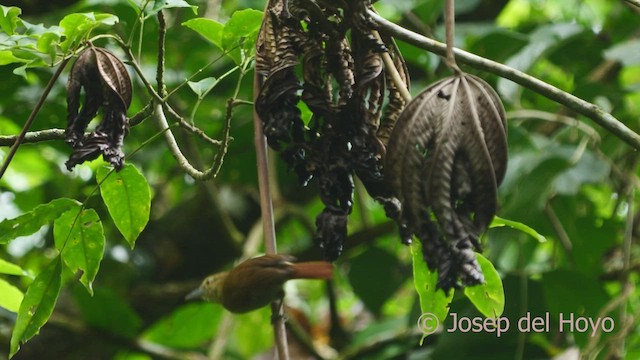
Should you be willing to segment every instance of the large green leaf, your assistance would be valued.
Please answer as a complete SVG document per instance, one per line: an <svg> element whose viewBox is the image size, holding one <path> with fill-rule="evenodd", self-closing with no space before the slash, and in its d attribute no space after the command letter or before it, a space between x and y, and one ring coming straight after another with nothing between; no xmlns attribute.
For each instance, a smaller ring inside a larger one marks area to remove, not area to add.
<svg viewBox="0 0 640 360"><path fill-rule="evenodd" d="M26 272L19 266L0 258L0 273L11 275L17 275L21 276L26 275Z"/></svg>
<svg viewBox="0 0 640 360"><path fill-rule="evenodd" d="M554 322L564 318L563 332L573 333L578 344L586 344L591 338L593 327L586 331L571 331L572 326L567 324L575 322L566 319L582 317L596 319L603 317L602 310L612 299L605 289L601 281L596 277L572 270L558 269L544 274L541 280L547 309ZM613 318L617 329L610 335L616 335L618 327L617 311L611 311L603 315Z"/></svg>
<svg viewBox="0 0 640 360"><path fill-rule="evenodd" d="M62 33L65 39L60 45L63 52L73 48L79 44L94 28L100 25L113 25L119 21L115 15L107 14L81 13L74 13L66 16L60 21L59 25L62 30Z"/></svg>
<svg viewBox="0 0 640 360"><path fill-rule="evenodd" d="M490 261L480 254L476 254L478 262L483 273L485 280L484 284L464 288L464 293L467 297L484 316L491 318L496 318L502 315L504 310L505 300L503 284L501 279L494 266Z"/></svg>
<svg viewBox="0 0 640 360"><path fill-rule="evenodd" d="M113 172L110 167L104 166L97 169L96 177L100 187L101 195L115 224L132 248L138 236L142 231L146 225L149 219L151 198L149 185L144 177L136 167L131 164L126 164L120 172Z"/></svg>
<svg viewBox="0 0 640 360"><path fill-rule="evenodd" d="M15 313L18 312L20 304L23 299L24 295L19 289L0 278L0 307Z"/></svg>
<svg viewBox="0 0 640 360"><path fill-rule="evenodd" d="M16 354L21 345L37 334L42 326L47 322L53 311L61 288L62 263L60 257L56 257L40 273L29 287L20 305L15 325L13 330L10 347L10 358Z"/></svg>
<svg viewBox="0 0 640 360"><path fill-rule="evenodd" d="M9 35L13 35L20 19L19 16L22 12L20 8L16 7L8 7L0 5L0 27L3 31Z"/></svg>
<svg viewBox="0 0 640 360"><path fill-rule="evenodd" d="M262 22L263 15L262 11L251 9L245 9L234 12L229 20L224 25L214 20L203 18L197 18L186 21L182 25L188 27L197 32L202 36L224 51L229 51L229 55L237 64L241 64L243 59L240 49L244 51L245 55L249 57L254 55L256 38Z"/></svg>
<svg viewBox="0 0 640 360"><path fill-rule="evenodd" d="M214 20L203 18L194 18L181 24L195 31L199 34L222 50L223 50L222 43L222 32L224 28L224 25Z"/></svg>
<svg viewBox="0 0 640 360"><path fill-rule="evenodd" d="M56 247L60 252L65 264L74 272L81 270L83 271L80 281L86 288L89 293L93 294L92 283L96 276L102 259L104 254L105 243L105 239L101 222L97 213L92 209L85 209L80 212L80 209L72 209L61 215L54 223L54 239Z"/></svg>
<svg viewBox="0 0 640 360"><path fill-rule="evenodd" d="M8 50L4 50L0 51L0 66L1 66L13 63L25 63L30 61L31 60L20 58L15 56L12 51Z"/></svg>
<svg viewBox="0 0 640 360"><path fill-rule="evenodd" d="M506 62L506 65L525 72L529 70L538 60L548 52L561 45L570 38L579 34L583 29L580 25L569 23L558 23L549 25L541 26L531 33L528 45L523 48ZM521 90L520 86L513 82L500 77L497 84L497 91L507 100L512 102L516 100L516 95Z"/></svg>
<svg viewBox="0 0 640 360"><path fill-rule="evenodd" d="M419 296L422 315L418 321L418 325L421 331L427 336L435 332L439 324L443 323L449 313L450 307L449 307L454 295L454 289L448 295L443 290L436 287L438 276L437 271L431 271L424 260L422 252L422 247L419 241L414 241L411 246L411 250L413 262L413 269L414 285Z"/></svg>
<svg viewBox="0 0 640 360"><path fill-rule="evenodd" d="M253 9L245 9L234 12L228 22L226 23L222 32L222 49L230 50L241 44L242 48L247 56L253 56L255 49L256 38L262 22L263 12ZM238 65L242 62L242 57L239 48L230 52L230 55Z"/></svg>
<svg viewBox="0 0 640 360"><path fill-rule="evenodd" d="M214 336L217 329L216 325L219 321L223 312L222 307L209 303L204 302L185 305L177 309L169 316L160 320L147 329L141 336L146 340L163 345L178 348L196 348L202 345L208 341Z"/></svg>
<svg viewBox="0 0 640 360"><path fill-rule="evenodd" d="M13 219L5 220L0 223L0 244L5 243L17 237L30 235L36 232L43 226L49 223L62 214L70 209L79 207L80 203L75 200L66 198L58 198L46 204L39 205L31 211Z"/></svg>
<svg viewBox="0 0 640 360"><path fill-rule="evenodd" d="M350 284L352 285L353 290L364 303L367 308L377 315L381 314L382 307L386 301L390 299L407 278L400 270L401 266L397 257L390 253L378 247L370 246L362 253L351 259L350 264L350 270L348 274Z"/></svg>

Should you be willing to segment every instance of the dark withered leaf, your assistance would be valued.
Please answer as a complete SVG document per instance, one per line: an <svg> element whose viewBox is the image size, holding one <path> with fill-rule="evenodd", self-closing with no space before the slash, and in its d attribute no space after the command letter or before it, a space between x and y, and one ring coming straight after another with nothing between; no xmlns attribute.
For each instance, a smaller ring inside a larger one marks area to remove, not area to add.
<svg viewBox="0 0 640 360"><path fill-rule="evenodd" d="M89 49L93 51L96 58L96 62L102 82L112 93L122 101L123 108L128 109L131 103L132 97L132 85L131 80L124 64L112 53L102 48L90 47Z"/></svg>
<svg viewBox="0 0 640 360"><path fill-rule="evenodd" d="M326 208L316 218L317 233L316 234L316 241L320 247L324 249L326 259L332 261L336 260L342 253L345 241L347 237L347 214Z"/></svg>
<svg viewBox="0 0 640 360"><path fill-rule="evenodd" d="M74 151L67 163L67 167L70 171L74 166L88 160L92 160L102 154L105 160L113 165L117 169L121 169L124 163L124 155L121 149L124 138L128 132L129 125L126 113L132 99L132 89L131 80L125 66L115 55L104 49L95 47L91 43L88 48L81 52L71 70L67 85L67 115L66 142L72 145ZM102 107L103 118L95 131L85 136L85 132L90 122L96 115ZM82 89L84 89L84 101L80 109L80 101Z"/></svg>
<svg viewBox="0 0 640 360"><path fill-rule="evenodd" d="M430 86L409 103L399 117L389 140L385 165L385 178L401 205L400 221L422 241L426 261L430 268L438 270L439 275L438 286L447 290L458 286L478 284L484 281L473 250L480 250L478 236L485 231L497 210L497 187L504 177L507 160L506 126L504 109L495 91L484 81L474 76L463 74L442 80Z"/></svg>
<svg viewBox="0 0 640 360"><path fill-rule="evenodd" d="M408 82L408 74L405 63L391 38L376 39L372 32L374 24L367 13L372 9L371 0L329 1L269 0L256 48L257 97L255 103L256 112L260 117L268 144L277 151L298 177L300 183L305 185L312 179L316 182L325 209L317 218L317 239L324 249L327 257L334 260L341 252L346 235L347 219L352 207L354 173L360 178L371 195L380 201L395 219L400 217L399 202L393 198L384 180L382 168L386 142L404 102L384 69L381 52L388 50L403 81ZM306 123L302 121L299 105L301 99L314 115ZM404 242L410 238L408 227L402 224ZM383 112L388 115L383 120Z"/></svg>

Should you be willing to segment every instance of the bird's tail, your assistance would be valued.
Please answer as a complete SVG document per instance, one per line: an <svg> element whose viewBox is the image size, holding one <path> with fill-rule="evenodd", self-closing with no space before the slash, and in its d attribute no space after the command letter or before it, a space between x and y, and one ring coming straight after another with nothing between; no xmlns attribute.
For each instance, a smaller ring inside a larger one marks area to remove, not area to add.
<svg viewBox="0 0 640 360"><path fill-rule="evenodd" d="M294 279L331 279L333 275L333 267L332 263L323 261L315 261L311 262L294 263L293 265L294 271L291 278Z"/></svg>

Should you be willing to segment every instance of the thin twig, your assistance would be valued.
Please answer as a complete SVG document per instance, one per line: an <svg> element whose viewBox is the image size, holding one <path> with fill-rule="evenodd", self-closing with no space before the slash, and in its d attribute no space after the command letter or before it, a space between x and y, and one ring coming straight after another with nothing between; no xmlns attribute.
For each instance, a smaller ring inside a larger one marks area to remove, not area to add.
<svg viewBox="0 0 640 360"><path fill-rule="evenodd" d="M490 72L513 81L563 105L589 118L634 148L640 151L640 136L614 117L597 106L559 89L538 79L513 68L459 49L453 49L457 60L481 70ZM387 20L372 11L368 11L369 16L373 19L378 26L378 30L388 36L392 36L418 47L440 55L446 55L446 45L410 31Z"/></svg>
<svg viewBox="0 0 640 360"><path fill-rule="evenodd" d="M54 74L49 81L42 94L34 107L20 133L6 157L0 169L0 179L2 178L14 156L26 135L34 120L44 103L53 86L66 66L70 59L70 57L63 60Z"/></svg>
<svg viewBox="0 0 640 360"><path fill-rule="evenodd" d="M411 101L412 98L407 86L402 79L401 75L399 73L389 52L382 52L382 58L385 65L385 70L389 73L394 84L396 88L399 92L403 99L407 102ZM378 31L373 30L372 33L373 35L378 41L383 42Z"/></svg>
<svg viewBox="0 0 640 360"><path fill-rule="evenodd" d="M625 2L629 4L637 7L640 8L640 0L624 0Z"/></svg>
<svg viewBox="0 0 640 360"><path fill-rule="evenodd" d="M164 136L170 151L176 160L179 166L190 176L197 180L207 180L213 177L215 168L213 166L205 171L201 171L193 167L188 160L182 153L172 132L170 131L165 131ZM165 130L169 128L169 125L166 118L162 104L159 103L155 105L154 112L154 116L161 130Z"/></svg>
<svg viewBox="0 0 640 360"><path fill-rule="evenodd" d="M219 148L214 160L214 177L216 177L221 169L224 158L227 153L229 144L232 139L230 136L231 121L233 117L233 110L235 106L234 98L230 98L227 100L225 122L223 130L223 135L222 146Z"/></svg>
<svg viewBox="0 0 640 360"><path fill-rule="evenodd" d="M56 140L65 140L65 130L63 129L52 128L50 129L28 132L24 136L21 144L34 143ZM147 118L153 113L153 109L149 103L141 110L132 117L130 118L129 122L132 127L137 125ZM13 145L20 135L0 135L0 146L9 146ZM219 141L211 139L213 141L217 142L216 145L219 145Z"/></svg>
<svg viewBox="0 0 640 360"><path fill-rule="evenodd" d="M530 119L540 120L562 124L569 127L573 127L583 132L596 143L600 143L601 138L597 131L592 127L580 121L574 117L538 110L528 109L521 110L507 111L506 116L508 120L517 119L521 119L519 122Z"/></svg>
<svg viewBox="0 0 640 360"><path fill-rule="evenodd" d="M547 202L544 211L547 216L559 239L562 246L567 254L573 263L573 252L572 254L573 246L571 240L562 223L556 214L550 202Z"/></svg>
<svg viewBox="0 0 640 360"><path fill-rule="evenodd" d="M42 141L61 140L65 138L65 129L51 129L29 132L25 134L21 142L22 144L44 142ZM16 141L21 135L2 135L0 138L0 146L10 146L14 145Z"/></svg>
<svg viewBox="0 0 640 360"><path fill-rule="evenodd" d="M256 153L262 220L264 235L265 249L267 254L273 254L277 253L272 197L269 182L269 171L266 140L263 131L262 122L254 106L253 110L254 130L254 141ZM284 318L284 304L282 300L271 303L274 334L274 338L278 354L279 360L289 360L289 355ZM253 86L253 101L255 105L256 101L265 79L256 71L254 71ZM267 1L265 5L265 14L271 5L271 1Z"/></svg>
<svg viewBox="0 0 640 360"><path fill-rule="evenodd" d="M165 52L166 25L166 23L162 9L157 14L159 24L158 37L158 47L157 64L156 79L158 90L159 95L164 98L167 94L166 87L164 82Z"/></svg>
<svg viewBox="0 0 640 360"><path fill-rule="evenodd" d="M454 0L446 0L445 9L445 25L446 57L446 61L447 65L454 73L458 75L462 73L456 62L454 53L455 23L455 13Z"/></svg>

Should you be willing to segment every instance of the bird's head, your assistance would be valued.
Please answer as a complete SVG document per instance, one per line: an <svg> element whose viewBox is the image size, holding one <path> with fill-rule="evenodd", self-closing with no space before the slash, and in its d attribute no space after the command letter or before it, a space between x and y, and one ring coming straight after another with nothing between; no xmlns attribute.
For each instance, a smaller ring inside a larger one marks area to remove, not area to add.
<svg viewBox="0 0 640 360"><path fill-rule="evenodd" d="M226 272L222 272L211 275L204 279L200 286L196 289L189 293L186 297L187 300L200 299L216 303L222 303L222 296L224 280L225 280L228 273Z"/></svg>

